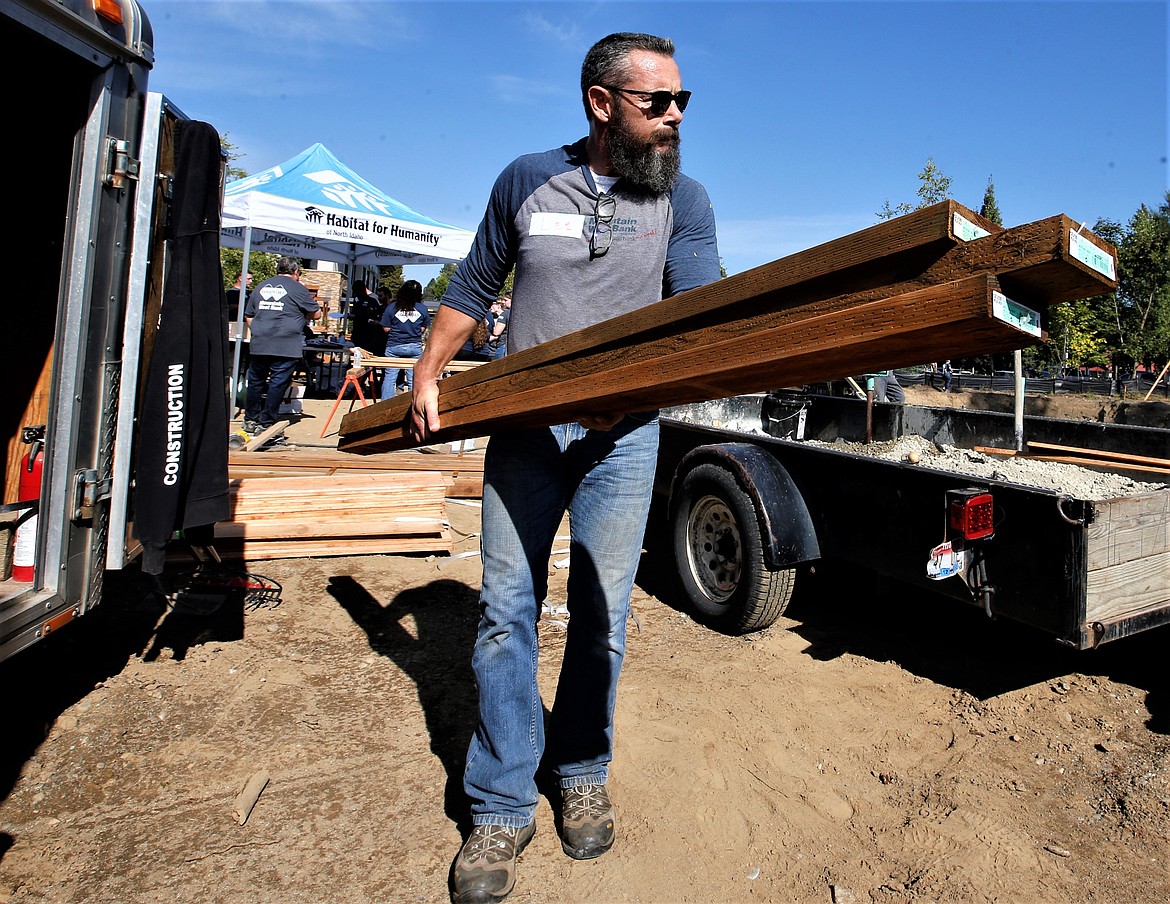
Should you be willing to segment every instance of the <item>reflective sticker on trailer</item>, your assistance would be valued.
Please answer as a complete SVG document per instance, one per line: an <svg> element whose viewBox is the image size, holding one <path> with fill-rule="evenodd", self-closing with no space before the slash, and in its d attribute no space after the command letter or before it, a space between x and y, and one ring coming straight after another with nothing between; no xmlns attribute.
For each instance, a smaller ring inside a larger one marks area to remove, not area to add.
<svg viewBox="0 0 1170 904"><path fill-rule="evenodd" d="M966 566L965 551L961 549L955 550L950 541L945 541L932 549L926 567L927 577L933 580L942 580L965 572Z"/></svg>

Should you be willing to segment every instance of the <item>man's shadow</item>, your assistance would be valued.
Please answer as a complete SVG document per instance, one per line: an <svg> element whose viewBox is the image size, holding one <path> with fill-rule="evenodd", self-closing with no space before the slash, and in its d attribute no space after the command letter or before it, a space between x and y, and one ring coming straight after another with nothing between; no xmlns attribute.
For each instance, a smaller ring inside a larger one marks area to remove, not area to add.
<svg viewBox="0 0 1170 904"><path fill-rule="evenodd" d="M415 684L431 742L430 749L439 759L447 775L444 797L444 812L463 830L469 830L469 803L462 789L463 769L471 734L477 721L477 692L470 661L479 619L478 592L464 583L445 579L402 591L388 604L383 605L367 589L349 575L330 576L328 591L365 632L371 649L393 661ZM401 623L407 616L413 617L418 636Z"/></svg>

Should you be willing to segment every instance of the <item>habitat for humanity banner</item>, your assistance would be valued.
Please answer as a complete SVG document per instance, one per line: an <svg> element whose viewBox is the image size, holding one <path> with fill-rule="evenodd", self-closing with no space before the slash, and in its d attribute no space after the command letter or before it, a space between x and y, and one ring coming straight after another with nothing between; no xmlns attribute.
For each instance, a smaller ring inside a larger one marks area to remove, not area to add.
<svg viewBox="0 0 1170 904"><path fill-rule="evenodd" d="M324 146L318 143L285 163L227 185L225 192L223 231L226 245L242 245L245 226L252 226L252 246L298 256L337 260L360 260L376 263L426 263L462 260L469 250L474 233L423 216L382 191L339 162Z"/></svg>

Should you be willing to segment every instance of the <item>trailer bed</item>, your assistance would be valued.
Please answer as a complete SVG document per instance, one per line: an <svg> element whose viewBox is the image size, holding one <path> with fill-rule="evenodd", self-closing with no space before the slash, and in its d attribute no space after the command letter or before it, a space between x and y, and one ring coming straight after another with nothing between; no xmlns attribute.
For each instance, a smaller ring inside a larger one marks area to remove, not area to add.
<svg viewBox="0 0 1170 904"><path fill-rule="evenodd" d="M976 413L966 427L967 449L940 442L942 452L911 462L904 457L883 458L872 453L896 445L893 423L929 424L928 413L905 406L881 406L875 417L885 438L868 446L855 435L858 422L864 427L864 402L805 397L768 395L743 397L664 410L656 492L668 498L686 461L700 447L746 443L765 450L790 476L807 506L825 564L870 569L1037 627L1078 648L1086 648L1170 621L1170 486L1112 476L1105 498L1079 496L1071 479L1046 487L1012 481L1010 461L983 463L984 473L961 473L950 466L964 457L977 464L973 449L988 432L979 428ZM932 580L925 567L932 550L947 538L946 493L968 487L988 490L995 499L995 536L981 545L991 595L977 595L962 575ZM919 440L934 449L934 441Z"/></svg>

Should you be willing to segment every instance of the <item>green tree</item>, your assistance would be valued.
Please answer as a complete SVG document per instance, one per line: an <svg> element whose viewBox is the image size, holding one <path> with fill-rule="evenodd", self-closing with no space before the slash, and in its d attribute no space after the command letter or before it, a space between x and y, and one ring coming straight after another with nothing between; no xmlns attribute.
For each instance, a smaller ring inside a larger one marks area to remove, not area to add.
<svg viewBox="0 0 1170 904"><path fill-rule="evenodd" d="M243 249L221 248L220 253L221 270L225 289L234 286L242 271ZM253 284L257 285L261 282L275 275L276 263L280 256L256 251L252 251L249 257L249 269L253 274ZM250 174L244 169L234 165L234 161L241 159L244 155L226 134L220 136L221 147L227 157L227 169L226 180L230 182L243 178Z"/></svg>
<svg viewBox="0 0 1170 904"><path fill-rule="evenodd" d="M1156 211L1143 204L1124 228L1112 221L1099 221L1093 231L1117 246L1118 290L1097 300L1108 313L1110 321L1106 336L1114 352L1115 364L1121 369L1140 363L1150 367L1157 362L1164 362L1170 354L1170 192L1167 193Z"/></svg>
<svg viewBox="0 0 1170 904"><path fill-rule="evenodd" d="M1075 367L1096 363L1102 363L1108 359L1109 344L1104 332L1109 322L1103 318L1104 309L1099 298L1088 298L1053 306L1050 310L1048 327L1050 340L1048 344L1034 350L1043 362L1053 370L1068 366Z"/></svg>
<svg viewBox="0 0 1170 904"><path fill-rule="evenodd" d="M443 265L439 273L436 277L429 281L424 290L424 297L436 300L441 300L447 288L451 277L454 273L457 265L453 263L448 263Z"/></svg>
<svg viewBox="0 0 1170 904"><path fill-rule="evenodd" d="M227 158L227 166L226 181L231 182L246 177L249 173L243 168L233 165L233 161L240 159L246 155L240 152L237 145L230 141L227 132L220 137L221 147L225 153Z"/></svg>
<svg viewBox="0 0 1170 904"><path fill-rule="evenodd" d="M915 205L903 202L892 208L887 198L882 209L876 215L881 221L910 213L914 210L930 206L950 197L951 179L943 174L936 164L933 157L929 157L922 171L918 174L919 186L916 193L920 201Z"/></svg>
<svg viewBox="0 0 1170 904"><path fill-rule="evenodd" d="M253 275L253 285L257 285L276 274L276 264L279 259L279 255L253 250L249 256L249 269ZM225 289L233 287L242 270L243 249L227 248L220 248L221 267Z"/></svg>
<svg viewBox="0 0 1170 904"><path fill-rule="evenodd" d="M379 268L379 277L377 283L377 287L388 289L392 294L396 296L398 291L406 280L402 265L395 265L393 266L383 266Z"/></svg>
<svg viewBox="0 0 1170 904"><path fill-rule="evenodd" d="M1118 289L1114 292L1055 307L1050 313L1050 335L1068 363L1075 366L1112 363L1116 375L1139 364L1152 368L1170 358L1170 191L1156 211L1143 204L1125 225L1107 219L1099 220L1093 227L1094 233L1116 247Z"/></svg>
<svg viewBox="0 0 1170 904"><path fill-rule="evenodd" d="M431 280L424 289L424 297L436 300L441 300L446 290L450 280L456 270L458 264L448 263L443 266L438 276ZM509 293L513 291L515 272L514 266L506 276L502 286L500 287L499 294Z"/></svg>
<svg viewBox="0 0 1170 904"><path fill-rule="evenodd" d="M991 177L989 177L982 204L979 211L981 216L997 225L1003 226L1003 219L997 204L995 194L994 184Z"/></svg>

